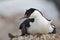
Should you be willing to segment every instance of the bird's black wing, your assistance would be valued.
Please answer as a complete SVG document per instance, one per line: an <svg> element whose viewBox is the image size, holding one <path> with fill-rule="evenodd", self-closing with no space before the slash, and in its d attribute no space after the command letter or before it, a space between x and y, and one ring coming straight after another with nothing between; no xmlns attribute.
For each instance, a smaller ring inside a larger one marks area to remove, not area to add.
<svg viewBox="0 0 60 40"><path fill-rule="evenodd" d="M22 24L21 24L19 29L23 28L22 27L22 25L25 25L25 27L30 27L30 21L31 23L30 19L26 19L25 22L24 20Z"/></svg>
<svg viewBox="0 0 60 40"><path fill-rule="evenodd" d="M25 24L23 24L21 25L22 29L21 27L22 36L26 34L27 34L27 27L26 29Z"/></svg>
<svg viewBox="0 0 60 40"><path fill-rule="evenodd" d="M29 26L30 28L30 23L29 19L25 19L27 20L23 21L22 25L21 23L19 30L20 28L22 32L22 36L26 34L28 34L27 29Z"/></svg>

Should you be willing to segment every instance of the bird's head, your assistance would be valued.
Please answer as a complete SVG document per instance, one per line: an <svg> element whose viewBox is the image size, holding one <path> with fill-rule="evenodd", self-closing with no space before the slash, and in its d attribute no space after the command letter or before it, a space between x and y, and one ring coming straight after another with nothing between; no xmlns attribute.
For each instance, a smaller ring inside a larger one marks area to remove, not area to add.
<svg viewBox="0 0 60 40"><path fill-rule="evenodd" d="M26 11L23 18L34 18L41 15L42 17L42 13L38 10L34 8L31 8L27 10Z"/></svg>

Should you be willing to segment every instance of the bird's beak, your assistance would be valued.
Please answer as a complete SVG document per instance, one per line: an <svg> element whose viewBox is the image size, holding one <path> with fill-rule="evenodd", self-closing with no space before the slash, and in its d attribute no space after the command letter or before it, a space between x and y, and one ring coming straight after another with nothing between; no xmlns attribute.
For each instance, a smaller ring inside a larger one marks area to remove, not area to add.
<svg viewBox="0 0 60 40"><path fill-rule="evenodd" d="M24 17L20 18L21 19L27 18L27 16L25 14Z"/></svg>

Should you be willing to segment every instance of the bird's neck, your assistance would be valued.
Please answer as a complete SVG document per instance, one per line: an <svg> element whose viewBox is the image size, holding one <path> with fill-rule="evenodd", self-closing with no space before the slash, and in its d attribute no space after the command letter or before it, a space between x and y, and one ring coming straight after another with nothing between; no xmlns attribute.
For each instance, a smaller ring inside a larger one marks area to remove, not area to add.
<svg viewBox="0 0 60 40"><path fill-rule="evenodd" d="M35 18L35 19L39 19L40 20L45 18L40 14L37 14Z"/></svg>
<svg viewBox="0 0 60 40"><path fill-rule="evenodd" d="M41 14L37 14L35 18L36 21L41 22L48 22Z"/></svg>
<svg viewBox="0 0 60 40"><path fill-rule="evenodd" d="M39 11L35 11L32 15L35 15L33 17L36 19L43 19L44 18L40 12Z"/></svg>

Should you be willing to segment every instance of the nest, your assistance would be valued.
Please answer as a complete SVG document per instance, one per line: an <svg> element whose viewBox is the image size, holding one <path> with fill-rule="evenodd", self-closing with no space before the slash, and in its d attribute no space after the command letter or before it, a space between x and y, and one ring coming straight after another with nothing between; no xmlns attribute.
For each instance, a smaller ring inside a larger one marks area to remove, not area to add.
<svg viewBox="0 0 60 40"><path fill-rule="evenodd" d="M47 34L39 35L41 34L37 34L33 35L29 35L21 36L17 36L11 39L12 40L60 40L60 35L58 34Z"/></svg>

